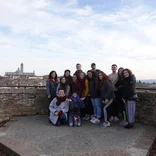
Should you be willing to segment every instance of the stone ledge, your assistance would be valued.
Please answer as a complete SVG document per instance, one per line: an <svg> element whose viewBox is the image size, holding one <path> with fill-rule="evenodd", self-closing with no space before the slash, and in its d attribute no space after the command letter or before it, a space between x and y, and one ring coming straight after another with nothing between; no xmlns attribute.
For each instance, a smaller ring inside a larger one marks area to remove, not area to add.
<svg viewBox="0 0 156 156"><path fill-rule="evenodd" d="M9 156L20 156L20 155L11 149L0 142L0 150L4 155Z"/></svg>
<svg viewBox="0 0 156 156"><path fill-rule="evenodd" d="M2 151L4 153L8 156L37 156L41 155L34 150L35 149L31 149L27 147L25 146L27 145L21 144L22 143L15 141L17 140L14 140L11 138L5 136L1 136L0 139L0 151Z"/></svg>

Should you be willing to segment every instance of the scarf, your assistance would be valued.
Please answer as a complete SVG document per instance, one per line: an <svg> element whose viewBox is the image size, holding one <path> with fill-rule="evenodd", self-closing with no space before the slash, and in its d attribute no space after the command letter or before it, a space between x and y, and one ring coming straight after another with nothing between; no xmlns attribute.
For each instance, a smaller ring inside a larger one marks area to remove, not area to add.
<svg viewBox="0 0 156 156"><path fill-rule="evenodd" d="M59 96L56 97L57 99L56 105L59 106L60 106L61 103L65 101L66 101L67 96L66 98L66 96L62 97L57 97Z"/></svg>
<svg viewBox="0 0 156 156"><path fill-rule="evenodd" d="M50 82L56 82L57 83L58 82L57 78L56 81L54 77L53 79L52 77L48 79Z"/></svg>
<svg viewBox="0 0 156 156"><path fill-rule="evenodd" d="M55 82L55 80L56 79L52 78L47 79L51 82Z"/></svg>

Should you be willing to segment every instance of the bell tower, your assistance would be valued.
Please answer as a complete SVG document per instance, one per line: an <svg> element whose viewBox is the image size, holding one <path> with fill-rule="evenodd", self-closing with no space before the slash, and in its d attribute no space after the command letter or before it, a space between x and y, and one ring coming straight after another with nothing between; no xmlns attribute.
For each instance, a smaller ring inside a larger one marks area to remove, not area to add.
<svg viewBox="0 0 156 156"><path fill-rule="evenodd" d="M24 70L24 66L22 62L21 64L21 71L23 74Z"/></svg>

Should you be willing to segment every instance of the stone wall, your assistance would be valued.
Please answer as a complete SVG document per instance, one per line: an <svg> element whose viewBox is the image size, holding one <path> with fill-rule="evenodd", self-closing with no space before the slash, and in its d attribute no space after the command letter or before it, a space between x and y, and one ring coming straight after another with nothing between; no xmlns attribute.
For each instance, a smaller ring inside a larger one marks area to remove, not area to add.
<svg viewBox="0 0 156 156"><path fill-rule="evenodd" d="M0 87L13 86L45 86L46 80L47 80L47 76L37 76L29 77L23 76L19 77L19 76L14 78L10 77L0 77Z"/></svg>
<svg viewBox="0 0 156 156"><path fill-rule="evenodd" d="M45 88L36 88L30 87L32 88L6 88L0 89L0 111L3 111L3 113L14 115L29 115L40 114L44 114L47 112L48 104L49 103L47 97L46 98Z"/></svg>
<svg viewBox="0 0 156 156"><path fill-rule="evenodd" d="M154 125L156 125L156 93L148 92L150 93L146 92L138 92L139 100L137 103L136 108L136 117L137 121L138 121L149 124Z"/></svg>
<svg viewBox="0 0 156 156"><path fill-rule="evenodd" d="M36 88L32 87L30 88L1 88L0 91L0 112L3 112L3 114L18 115L26 115L43 114L47 114L47 110L48 108L49 102L46 95L45 88L45 87ZM146 123L154 125L156 125L156 93L152 93L138 92L139 100L139 102L137 102L136 113L136 117L137 121Z"/></svg>

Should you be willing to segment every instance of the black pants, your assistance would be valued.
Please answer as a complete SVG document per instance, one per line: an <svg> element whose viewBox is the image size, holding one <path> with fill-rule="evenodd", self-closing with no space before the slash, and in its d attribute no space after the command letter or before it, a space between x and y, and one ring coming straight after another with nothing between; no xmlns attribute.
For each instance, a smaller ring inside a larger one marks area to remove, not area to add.
<svg viewBox="0 0 156 156"><path fill-rule="evenodd" d="M93 114L93 106L91 101L91 97L89 96L87 96L85 100L85 113L88 114Z"/></svg>
<svg viewBox="0 0 156 156"><path fill-rule="evenodd" d="M87 96L84 101L84 106L86 107L82 108L81 109L81 116L82 118L87 114L91 114L89 115L93 114L93 106L91 101L91 97L89 96Z"/></svg>
<svg viewBox="0 0 156 156"><path fill-rule="evenodd" d="M116 101L118 108L118 114L121 113L122 117L122 119L126 120L126 109L125 105L122 100L122 96L121 91L119 88L116 93Z"/></svg>
<svg viewBox="0 0 156 156"><path fill-rule="evenodd" d="M115 95L115 97L111 105L111 116L115 117L116 115L118 118L119 114L119 108L118 95L116 91L114 91Z"/></svg>

